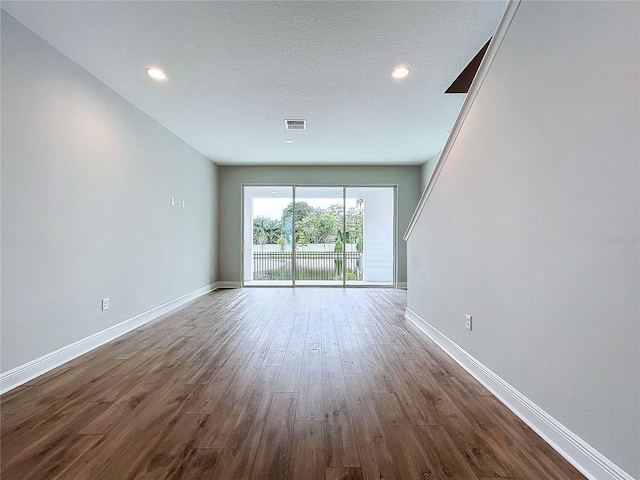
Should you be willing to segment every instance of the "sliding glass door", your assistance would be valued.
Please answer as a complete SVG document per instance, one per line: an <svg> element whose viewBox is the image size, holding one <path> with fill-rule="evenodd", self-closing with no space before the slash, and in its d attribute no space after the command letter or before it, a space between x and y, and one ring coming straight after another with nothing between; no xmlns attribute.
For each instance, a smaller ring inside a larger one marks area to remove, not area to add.
<svg viewBox="0 0 640 480"><path fill-rule="evenodd" d="M295 187L295 227L296 235L295 258L295 277L296 285L343 285L344 267L344 187Z"/></svg>
<svg viewBox="0 0 640 480"><path fill-rule="evenodd" d="M247 286L348 286L395 285L395 187L299 186L245 186L243 193L244 214L243 227L243 283Z"/></svg>
<svg viewBox="0 0 640 480"><path fill-rule="evenodd" d="M244 186L243 203L244 212L243 227L244 234L243 245L243 273L244 285L293 286L293 248L294 244L292 211L293 207L293 186L288 186Z"/></svg>
<svg viewBox="0 0 640 480"><path fill-rule="evenodd" d="M356 276L346 271L346 285L394 285L395 261L394 257L395 247L395 189L387 187L346 187L346 219L347 245L351 251L355 251L357 256Z"/></svg>

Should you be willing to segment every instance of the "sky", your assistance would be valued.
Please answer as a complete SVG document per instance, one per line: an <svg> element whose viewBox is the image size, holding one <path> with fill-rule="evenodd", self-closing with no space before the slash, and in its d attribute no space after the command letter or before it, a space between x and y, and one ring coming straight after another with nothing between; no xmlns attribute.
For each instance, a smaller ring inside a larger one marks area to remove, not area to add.
<svg viewBox="0 0 640 480"><path fill-rule="evenodd" d="M253 212L254 218L258 216L262 216L273 219L281 219L283 209L291 202L291 198L253 198ZM303 201L316 208L319 207L325 209L331 205L342 203L342 198L302 198L298 201ZM346 208L355 207L356 198L346 198Z"/></svg>

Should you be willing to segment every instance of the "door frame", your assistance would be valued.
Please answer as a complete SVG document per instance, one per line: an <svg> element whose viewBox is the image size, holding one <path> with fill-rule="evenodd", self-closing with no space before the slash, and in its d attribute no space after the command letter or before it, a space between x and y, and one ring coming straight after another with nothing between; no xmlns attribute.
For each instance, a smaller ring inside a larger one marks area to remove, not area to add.
<svg viewBox="0 0 640 480"><path fill-rule="evenodd" d="M241 183L241 214L240 222L241 240L240 244L241 252L240 275L242 288L361 288L397 288L398 254L398 184L373 184L367 183L363 184L327 183L322 184L310 183L296 183L286 182L282 183L273 182L259 183ZM295 248L296 244L295 233L295 213L296 187L330 187L343 189L343 236L346 236L345 228L346 222L346 194L348 188L393 188L393 210L394 214L393 223L393 282L388 285L360 285L346 284L346 276L344 272L346 264L343 257L343 266L342 285L296 285L296 273ZM292 217L292 284L284 286L274 285L245 285L244 271L245 265L246 234L244 226L245 204L245 187L292 187L292 201L294 205Z"/></svg>

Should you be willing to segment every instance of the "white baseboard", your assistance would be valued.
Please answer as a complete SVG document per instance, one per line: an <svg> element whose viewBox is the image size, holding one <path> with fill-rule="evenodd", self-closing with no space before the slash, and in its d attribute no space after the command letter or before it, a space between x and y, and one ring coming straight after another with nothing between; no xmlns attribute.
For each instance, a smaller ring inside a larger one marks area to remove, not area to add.
<svg viewBox="0 0 640 480"><path fill-rule="evenodd" d="M242 288L242 284L241 282L229 281L220 281L218 282L217 283L217 287L220 289L229 289Z"/></svg>
<svg viewBox="0 0 640 480"><path fill-rule="evenodd" d="M397 282L396 284L396 288L398 289L402 289L406 290L407 288L407 282Z"/></svg>
<svg viewBox="0 0 640 480"><path fill-rule="evenodd" d="M503 379L464 350L407 306L405 317L419 328L436 343L453 359L485 386L504 404L535 431L552 447L579 470L583 475L592 480L634 480L632 476L627 473L563 425Z"/></svg>
<svg viewBox="0 0 640 480"><path fill-rule="evenodd" d="M131 318L111 327L26 363L8 371L0 374L0 394L5 393L51 370L131 331L201 296L219 288L217 284L214 283L184 295L139 315Z"/></svg>

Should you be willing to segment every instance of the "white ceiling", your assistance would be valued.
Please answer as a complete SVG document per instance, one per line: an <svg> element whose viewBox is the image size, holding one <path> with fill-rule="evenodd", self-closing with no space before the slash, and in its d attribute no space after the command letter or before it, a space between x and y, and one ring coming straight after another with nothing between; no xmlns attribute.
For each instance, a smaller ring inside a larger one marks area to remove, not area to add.
<svg viewBox="0 0 640 480"><path fill-rule="evenodd" d="M217 164L419 164L440 152L465 95L443 93L493 33L506 7L507 1L473 1L434 2L290 1L281 2L157 1L2 1L2 8L118 93ZM145 76L144 68L155 64L164 68L169 77L166 83L156 83ZM392 80L389 72L400 63L410 66L412 75L401 81ZM307 119L306 131L286 131L284 118Z"/></svg>

